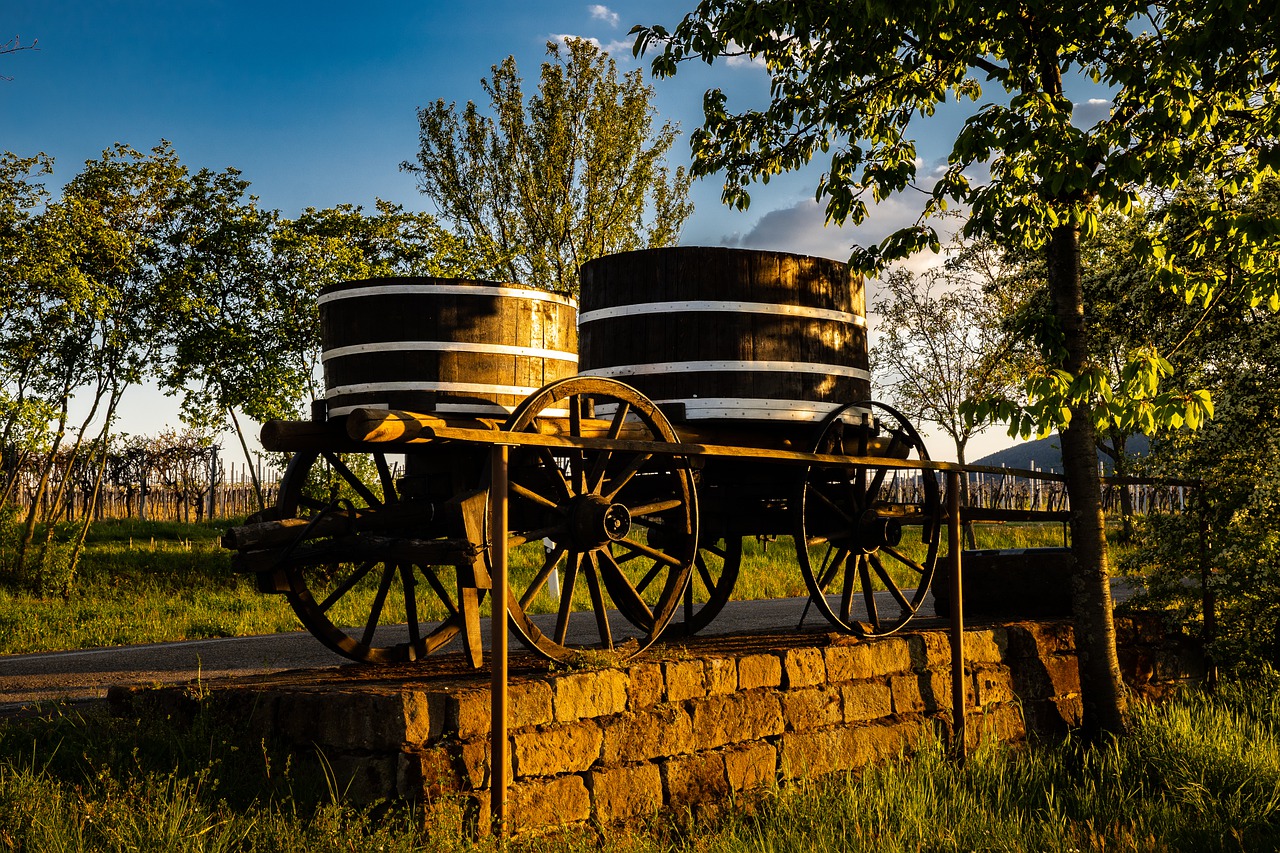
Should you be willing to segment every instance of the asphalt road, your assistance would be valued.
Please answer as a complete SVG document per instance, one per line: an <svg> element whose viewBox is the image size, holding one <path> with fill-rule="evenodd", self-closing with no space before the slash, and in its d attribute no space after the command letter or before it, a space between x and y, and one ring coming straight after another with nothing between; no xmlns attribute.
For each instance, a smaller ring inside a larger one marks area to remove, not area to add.
<svg viewBox="0 0 1280 853"><path fill-rule="evenodd" d="M11 713L36 703L56 701L79 702L105 698L109 687L184 683L227 676L256 675L298 669L330 669L353 664L328 650L304 630L292 633L7 656L0 656L0 714ZM709 627L698 636L720 636L750 633L806 632L823 633L831 631L827 621L811 607L802 625L806 597L729 603ZM945 620L930 618L934 607L930 597L909 627L942 627ZM584 618L577 637L571 632L569 642L590 643L596 638L594 625ZM617 641L635 630L611 611L611 626ZM1113 582L1113 595L1118 603L1129 597L1130 591L1123 582ZM482 632L487 647L490 635L489 620L484 618ZM398 641L394 635L386 640L380 633L378 644ZM461 648L457 643L445 647L444 654ZM514 650L519 645L513 637L510 644ZM402 629L401 639L407 639L407 629Z"/></svg>
<svg viewBox="0 0 1280 853"><path fill-rule="evenodd" d="M305 630L291 633L8 656L0 656L0 713L10 712L41 701L83 701L105 698L108 688L115 685L174 684L226 676L263 674L288 670L334 668L352 663L328 650ZM799 598L729 603L702 636L798 630L807 599ZM820 632L831 630L822 616L810 608L802 630ZM618 641L634 630L612 611L610 623ZM583 618L580 637L569 636L570 641L589 643L595 639L595 627ZM483 619L482 633L487 647L490 635L489 619ZM396 642L395 634L385 638L380 632L378 644ZM461 648L456 642L445 648L444 653ZM924 612L931 612L932 603L925 603ZM513 649L519 647L514 636L510 641Z"/></svg>

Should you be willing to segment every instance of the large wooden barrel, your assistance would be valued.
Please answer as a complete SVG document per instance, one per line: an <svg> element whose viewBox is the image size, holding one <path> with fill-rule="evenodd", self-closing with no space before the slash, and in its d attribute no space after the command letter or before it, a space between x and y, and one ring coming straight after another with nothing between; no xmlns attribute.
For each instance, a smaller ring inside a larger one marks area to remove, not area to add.
<svg viewBox="0 0 1280 853"><path fill-rule="evenodd" d="M590 261L581 268L580 373L617 378L637 388L664 408L673 419L692 421L814 422L841 405L870 397L863 282L837 261L791 254L712 247L675 247L622 253Z"/></svg>
<svg viewBox="0 0 1280 853"><path fill-rule="evenodd" d="M328 417L343 416L356 407L389 408L429 413L500 417L544 384L577 373L576 304L567 297L518 285L454 279L403 277L351 281L325 287L318 298Z"/></svg>

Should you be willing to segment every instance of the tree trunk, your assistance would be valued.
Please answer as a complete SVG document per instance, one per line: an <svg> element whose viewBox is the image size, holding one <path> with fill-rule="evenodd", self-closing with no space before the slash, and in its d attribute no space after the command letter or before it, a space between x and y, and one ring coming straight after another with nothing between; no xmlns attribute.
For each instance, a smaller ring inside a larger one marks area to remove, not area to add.
<svg viewBox="0 0 1280 853"><path fill-rule="evenodd" d="M1070 424L1059 431L1067 490L1070 499L1073 550L1072 603L1084 715L1082 723L1086 736L1095 737L1105 733L1122 734L1125 728L1125 697L1117 654L1102 503L1101 480L1089 404L1087 400L1072 407ZM1062 332L1066 355L1063 368L1077 377L1089 363L1090 350L1085 327L1081 272L1079 226L1066 225L1055 228L1048 249L1048 282L1053 308Z"/></svg>

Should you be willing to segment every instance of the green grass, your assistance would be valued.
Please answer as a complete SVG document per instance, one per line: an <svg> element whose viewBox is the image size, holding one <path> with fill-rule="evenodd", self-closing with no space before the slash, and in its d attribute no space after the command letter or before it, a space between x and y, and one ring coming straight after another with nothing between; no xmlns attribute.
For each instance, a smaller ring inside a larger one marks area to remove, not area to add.
<svg viewBox="0 0 1280 853"><path fill-rule="evenodd" d="M960 766L948 760L941 744L927 739L918 753L883 766L774 789L751 811L727 804L715 815L660 817L639 831L588 830L514 842L514 850L723 852L898 851L1248 851L1280 848L1280 677L1272 673L1246 684L1225 684L1216 695L1189 693L1163 706L1140 705L1132 711L1130 736L1096 748L1068 741L1017 748L988 742ZM323 851L495 849L491 842L463 842L460 804L446 798L425 810L400 807L353 808L333 786L305 787L288 759L262 743L248 745L198 713L188 727L145 715L139 719L49 710L37 717L0 723L0 848L21 851Z"/></svg>
<svg viewBox="0 0 1280 853"><path fill-rule="evenodd" d="M231 572L230 553L221 548L218 540L227 523L185 524L171 522L103 521L93 526L72 592L68 597L35 595L19 587L0 585L0 652L6 654L278 632L298 629L296 619L284 599L257 593L253 578Z"/></svg>
<svg viewBox="0 0 1280 853"><path fill-rule="evenodd" d="M8 654L259 634L297 630L301 625L283 597L259 594L251 577L232 572L230 553L220 548L219 539L229 522L186 524L171 522L105 521L94 525L70 596L38 596L19 587L0 585L0 654ZM742 568L731 597L737 600L771 599L807 594L789 536L766 542L749 536L744 542ZM1060 525L988 524L975 527L979 548L1023 548L1061 545ZM375 572L343 600L328 614L336 624L364 624L378 585ZM536 543L512 550L511 575L513 588L521 591L542 564L542 546ZM446 611L435 596L427 592L419 594L419 613L424 620L442 620ZM403 597L392 595L387 598L384 624L404 621ZM555 612L556 602L545 591L528 608L533 613ZM907 538L901 549L915 560L923 559L924 546ZM590 609L587 584L579 583L574 595L579 609ZM624 565L634 581L647 567L645 560ZM915 580L906 571L894 571L896 582L914 587ZM447 568L441 572L445 588L453 587ZM900 567L890 559L885 562L892 571ZM319 582L314 591L323 598Z"/></svg>

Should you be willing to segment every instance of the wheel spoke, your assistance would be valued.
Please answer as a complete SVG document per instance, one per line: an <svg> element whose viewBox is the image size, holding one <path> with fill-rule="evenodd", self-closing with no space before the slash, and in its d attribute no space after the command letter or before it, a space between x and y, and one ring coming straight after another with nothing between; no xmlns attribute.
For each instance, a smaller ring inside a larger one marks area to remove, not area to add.
<svg viewBox="0 0 1280 853"><path fill-rule="evenodd" d="M602 647L610 650L613 646L606 606L593 553L588 553L584 562L584 568Z"/></svg>
<svg viewBox="0 0 1280 853"><path fill-rule="evenodd" d="M858 560L858 568L864 591L864 597L868 614L868 621L874 626L878 628L879 624L878 610L875 598L875 591L871 582L868 567L868 560L865 556Z"/></svg>
<svg viewBox="0 0 1280 853"><path fill-rule="evenodd" d="M369 507L381 506L383 502L376 497L372 492L341 460L338 455L330 452L326 452L322 455L330 465L366 502Z"/></svg>
<svg viewBox="0 0 1280 853"><path fill-rule="evenodd" d="M532 542L550 538L557 541L564 537L565 529L563 523L517 534L511 534L508 539L508 548L514 548Z"/></svg>
<svg viewBox="0 0 1280 853"><path fill-rule="evenodd" d="M842 564L847 557L848 551L829 544L824 554L820 570L817 580L817 587L824 593Z"/></svg>
<svg viewBox="0 0 1280 853"><path fill-rule="evenodd" d="M451 617L458 615L458 608L445 588L432 567L424 565L419 567L424 577L442 603L445 607Z"/></svg>
<svg viewBox="0 0 1280 853"><path fill-rule="evenodd" d="M926 572L926 568L892 547L887 545L880 548L881 551L888 554L908 568L923 576Z"/></svg>
<svg viewBox="0 0 1280 853"><path fill-rule="evenodd" d="M695 558L695 568L705 587L709 593L715 590L717 585L710 573L710 572L703 557L700 552Z"/></svg>
<svg viewBox="0 0 1280 853"><path fill-rule="evenodd" d="M630 608L643 616L648 625L653 625L653 613L607 550L603 549L597 552L599 557L597 564L602 578L614 602L622 609Z"/></svg>
<svg viewBox="0 0 1280 853"><path fill-rule="evenodd" d="M418 620L415 583L412 573L412 564L400 564L399 568L404 592L406 617L410 638L410 645L416 648L421 638Z"/></svg>
<svg viewBox="0 0 1280 853"><path fill-rule="evenodd" d="M610 501L614 501L619 494L646 463L652 458L650 454L638 454L610 483L611 491L603 496Z"/></svg>
<svg viewBox="0 0 1280 853"><path fill-rule="evenodd" d="M680 560L663 552L629 538L620 541L619 544L632 549L672 567L678 567L682 565Z"/></svg>
<svg viewBox="0 0 1280 853"><path fill-rule="evenodd" d="M509 481L508 486L512 494L536 504L554 510L564 516L564 511L560 504L553 500L536 493L527 487L515 481Z"/></svg>
<svg viewBox="0 0 1280 853"><path fill-rule="evenodd" d="M847 565L847 551L845 557L836 563L846 562L842 584L840 604L840 617L846 623L852 623L852 609L855 596L855 581L857 574L853 568ZM865 558L862 554L855 558L856 563L860 565Z"/></svg>
<svg viewBox="0 0 1280 853"><path fill-rule="evenodd" d="M394 564L386 563L376 596L372 605L362 638L361 643L366 646L371 646L374 636L396 568Z"/></svg>
<svg viewBox="0 0 1280 853"><path fill-rule="evenodd" d="M665 565L659 562L655 562L653 566L647 571L636 586L637 590L642 593L646 590L653 580L657 578L666 567ZM615 560L611 554L611 559L617 566L634 559L638 559L641 555L636 554L632 554L621 560Z"/></svg>
<svg viewBox="0 0 1280 853"><path fill-rule="evenodd" d="M818 498L822 503L838 514L845 523L851 526L854 524L854 519L842 508L818 488L812 488L810 493Z"/></svg>
<svg viewBox="0 0 1280 853"><path fill-rule="evenodd" d="M578 552L571 552L566 563L566 573L561 588L561 597L558 610L554 639L557 644L564 645L568 629L569 619L572 612L573 597L577 579L581 565L583 555Z"/></svg>
<svg viewBox="0 0 1280 853"><path fill-rule="evenodd" d="M888 469L884 468L878 468L866 493L864 507L871 507L877 499ZM890 458L895 458L897 451L905 444L901 440L904 434L898 429L891 432L892 439L884 455Z"/></svg>
<svg viewBox="0 0 1280 853"><path fill-rule="evenodd" d="M395 487L394 479L386 459L386 454L376 453L373 457L383 491L385 503L396 503L399 499Z"/></svg>
<svg viewBox="0 0 1280 853"><path fill-rule="evenodd" d="M520 605L522 609L527 608L541 590L555 568L560 559L567 552L567 547L557 544L553 550L547 555L543 565L533 579L520 599Z"/></svg>
<svg viewBox="0 0 1280 853"><path fill-rule="evenodd" d="M684 501L679 499L670 499L672 500L660 501L628 509L632 518L647 516L664 512L684 506Z"/></svg>
<svg viewBox="0 0 1280 853"><path fill-rule="evenodd" d="M320 613L325 613L343 596L348 592L361 580L366 576L376 563L376 561L368 561L362 565L328 595L318 606Z"/></svg>
<svg viewBox="0 0 1280 853"><path fill-rule="evenodd" d="M870 563L886 588L903 610L913 614L915 609L889 575L876 554L868 555Z"/></svg>
<svg viewBox="0 0 1280 853"><path fill-rule="evenodd" d="M591 493L597 492L602 488L608 464L612 457L612 452L604 451L598 455L588 478L586 485L587 491ZM606 437L612 440L619 437L630 409L630 403L622 401L617 406Z"/></svg>

